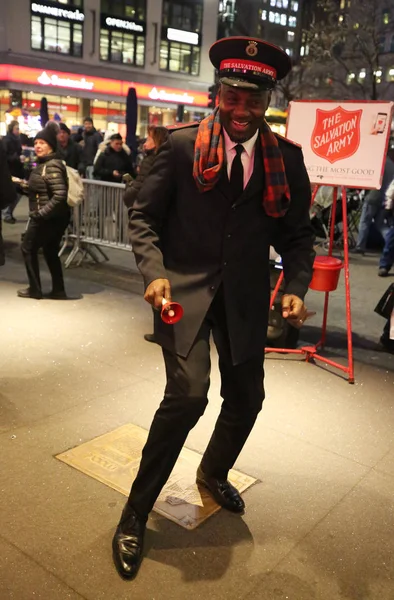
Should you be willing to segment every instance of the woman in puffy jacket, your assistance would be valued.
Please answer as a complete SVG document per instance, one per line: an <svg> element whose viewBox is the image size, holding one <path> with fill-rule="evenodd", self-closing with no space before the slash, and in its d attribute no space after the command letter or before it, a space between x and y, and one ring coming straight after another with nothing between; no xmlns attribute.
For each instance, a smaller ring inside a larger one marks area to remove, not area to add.
<svg viewBox="0 0 394 600"><path fill-rule="evenodd" d="M38 161L38 165L32 170L28 183L29 209L29 221L23 240L21 248L25 263L29 284L29 288L18 291L18 297L39 299L43 298L39 270L38 251L42 248L45 260L52 278L52 291L44 297L55 299L66 299L61 262L58 256L60 243L64 232L70 221L71 210L67 203L68 191L68 180L66 168L62 160L56 155L57 143L57 125L50 123L36 135L34 146Z"/></svg>
<svg viewBox="0 0 394 600"><path fill-rule="evenodd" d="M151 169L157 152L160 147L168 138L169 132L164 126L150 126L148 129L148 136L144 144L145 158L142 160L137 177L127 186L124 197L124 202L130 212L146 177Z"/></svg>

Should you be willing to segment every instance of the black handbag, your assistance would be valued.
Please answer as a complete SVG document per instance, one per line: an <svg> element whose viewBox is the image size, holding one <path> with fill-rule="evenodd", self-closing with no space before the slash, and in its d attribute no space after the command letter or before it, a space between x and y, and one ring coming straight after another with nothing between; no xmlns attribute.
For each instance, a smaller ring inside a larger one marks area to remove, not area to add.
<svg viewBox="0 0 394 600"><path fill-rule="evenodd" d="M374 310L379 315L386 319L390 319L392 313L394 309L394 283L392 283L387 289L379 301L377 305Z"/></svg>

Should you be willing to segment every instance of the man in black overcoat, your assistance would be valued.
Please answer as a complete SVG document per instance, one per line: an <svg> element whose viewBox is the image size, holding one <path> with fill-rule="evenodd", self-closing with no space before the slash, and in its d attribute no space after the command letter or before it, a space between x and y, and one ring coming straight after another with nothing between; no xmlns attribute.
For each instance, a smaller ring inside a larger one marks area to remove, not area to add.
<svg viewBox="0 0 394 600"><path fill-rule="evenodd" d="M283 316L299 327L307 317L303 300L311 278L314 256L312 231L309 218L310 186L300 147L272 133L263 118L277 79L283 78L292 68L287 54L276 46L248 38L228 38L215 42L210 51L210 58L219 75L221 85L219 107L199 125L174 131L158 153L153 167L140 192L130 219L132 245L145 283L145 299L156 308L155 336L162 349L166 368L167 382L163 400L155 415L143 453L139 470L113 540L113 558L120 575L128 579L134 577L140 565L146 520L161 490L172 470L188 434L206 409L210 374L210 333L218 350L223 403L214 431L197 472L197 483L205 487L220 506L240 514L246 505L238 492L228 481L227 477L250 433L263 403L263 365L270 297L269 248L272 244L282 256L286 285L283 301ZM159 318L162 301L172 299L182 304L185 315L176 325L167 325Z"/></svg>

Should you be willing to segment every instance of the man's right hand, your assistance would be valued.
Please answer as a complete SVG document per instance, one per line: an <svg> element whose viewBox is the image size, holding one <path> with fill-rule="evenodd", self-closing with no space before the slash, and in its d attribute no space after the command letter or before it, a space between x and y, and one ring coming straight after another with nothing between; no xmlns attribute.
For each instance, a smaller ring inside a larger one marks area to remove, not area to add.
<svg viewBox="0 0 394 600"><path fill-rule="evenodd" d="M156 279L149 284L146 290L144 295L144 299L155 308L160 311L162 307L162 301L164 297L167 301L171 301L171 290L170 283L168 279Z"/></svg>

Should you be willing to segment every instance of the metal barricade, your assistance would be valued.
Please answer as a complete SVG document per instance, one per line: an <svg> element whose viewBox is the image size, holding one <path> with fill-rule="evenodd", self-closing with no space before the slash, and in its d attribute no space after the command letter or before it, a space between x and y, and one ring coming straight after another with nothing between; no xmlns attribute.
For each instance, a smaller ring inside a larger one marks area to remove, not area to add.
<svg viewBox="0 0 394 600"><path fill-rule="evenodd" d="M132 247L129 240L128 225L128 212L123 202L123 197L126 185L92 180L84 180L85 197L83 203L74 208L72 220L60 253L72 242L73 246L70 253L65 262L65 268L69 267L79 254L78 267L88 254L97 262L102 258L109 260L103 248L113 248L131 251Z"/></svg>

